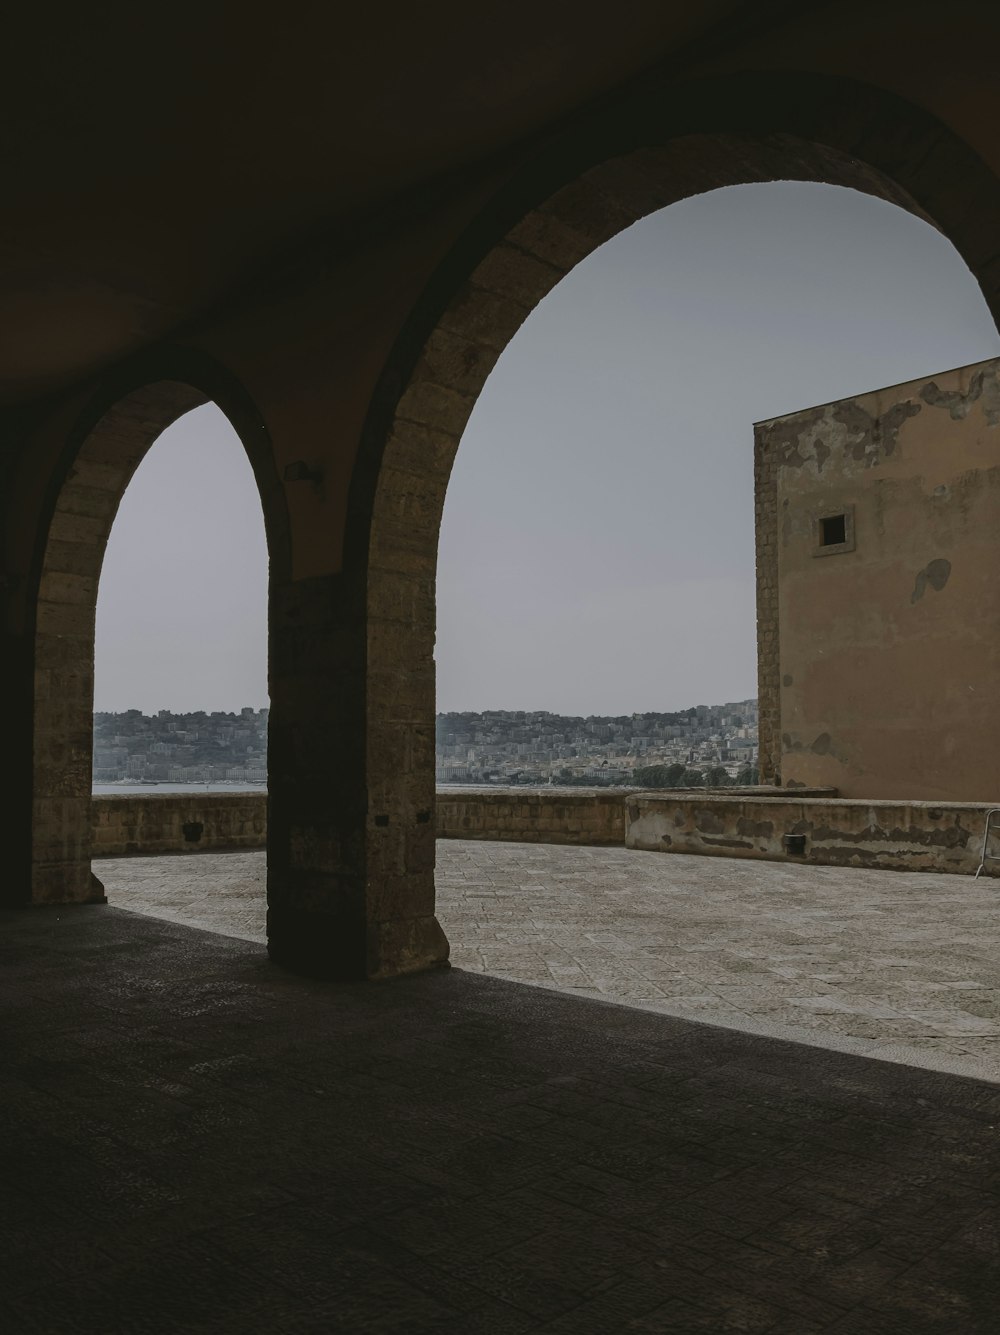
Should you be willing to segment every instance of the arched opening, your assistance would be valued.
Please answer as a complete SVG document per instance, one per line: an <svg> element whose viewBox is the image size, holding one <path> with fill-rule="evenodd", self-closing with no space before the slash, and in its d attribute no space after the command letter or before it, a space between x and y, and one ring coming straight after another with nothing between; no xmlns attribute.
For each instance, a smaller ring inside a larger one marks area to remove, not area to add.
<svg viewBox="0 0 1000 1335"><path fill-rule="evenodd" d="M94 866L111 904L208 927L233 928L219 919L220 899L211 893L220 870L245 872L248 902L237 928L258 940L263 936L265 903L262 858L232 858L263 847L266 829L266 759L268 718L266 593L268 561L259 492L243 446L224 413L208 403L175 422L154 442L129 483L110 534L99 583L96 626L94 739ZM182 889L165 887L159 855L207 852L186 869Z"/></svg>
<svg viewBox="0 0 1000 1335"><path fill-rule="evenodd" d="M419 823L433 807L435 577L438 535L445 493L458 444L485 379L525 317L571 268L603 242L659 208L719 186L778 180L818 181L871 193L930 221L950 237L979 281L991 310L1000 309L1000 271L977 219L1000 199L999 183L941 124L879 93L822 81L776 76L687 89L683 109L671 94L660 106L622 109L612 129L589 127L559 144L482 217L445 264L395 349L370 413L366 437L369 453L352 495L354 553L367 575L367 782L369 797L369 871L393 885L378 908L383 919L401 918L404 904L433 922L433 850L411 841ZM773 745L767 684L760 689L762 754Z"/></svg>
<svg viewBox="0 0 1000 1335"><path fill-rule="evenodd" d="M817 183L764 183L707 192L649 216L578 264L528 316L484 386L462 437L444 506L438 574L438 739L438 809L446 839L438 845L438 913L457 966L619 1001L668 1006L720 1021L733 1009L769 1006L791 1028L805 1002L783 996L801 989L760 965L753 988L741 994L738 966L781 954L773 935L792 921L783 869L689 857L668 860L618 848L583 847L601 833L577 805L594 791L625 806L629 790L725 785L731 776L703 774L730 757L709 733L741 741L744 697L756 695L754 422L850 395L858 386L895 384L998 354L1000 343L976 282L949 241L919 218L871 196ZM883 897L852 869L837 886L839 917L829 914L828 886L803 870L803 949L786 944L785 965L838 948L835 933L873 901L892 902L892 875ZM742 831L722 824L714 801L676 796L642 849L689 850L683 814L705 810L705 851L740 857L764 851L750 842L752 801ZM882 515L891 519L896 473L916 447L904 431L897 452L876 466L863 454L851 486L881 486ZM830 966L828 1031L852 1033L863 1004ZM838 463L837 437L824 432L832 450L810 485L828 486ZM953 446L939 416L932 424L942 478ZM693 983L692 943L711 981ZM896 893L922 906L917 876ZM641 769L676 767L687 774L647 779ZM853 939L853 963L865 976L865 942ZM873 954L891 950L872 923ZM726 524L740 529L721 562ZM956 652L949 676L957 683L966 668ZM934 675L933 690L945 693L949 674ZM877 545L866 515L864 549ZM682 527L677 545L660 522ZM1000 467L1000 432L994 431L994 463ZM674 713L698 705L694 723Z"/></svg>
<svg viewBox="0 0 1000 1335"><path fill-rule="evenodd" d="M467 735L478 711L546 711L560 718L606 716L603 720L744 701L757 694L753 423L979 360L1000 353L1000 339L974 279L949 241L920 218L868 194L820 183L773 182L710 190L647 216L582 260L530 313L485 383L462 437L444 506L438 567L437 711ZM559 765L532 746L519 783L598 779L601 765L629 783L638 754L617 743ZM520 768L515 749L455 746L439 752L439 781L493 783ZM656 762L688 760L653 749Z"/></svg>
<svg viewBox="0 0 1000 1335"><path fill-rule="evenodd" d="M264 428L243 392L219 369L198 366L189 379L148 379L137 389L105 392L83 418L67 449L62 483L56 495L41 561L35 637L34 756L32 802L32 868L31 903L103 903L103 887L92 869L92 796L95 627L98 583L110 531L123 495L135 471L160 435L185 414L213 400L234 426L250 457L262 501L273 577L286 570L286 523L280 486L273 475L273 461Z"/></svg>

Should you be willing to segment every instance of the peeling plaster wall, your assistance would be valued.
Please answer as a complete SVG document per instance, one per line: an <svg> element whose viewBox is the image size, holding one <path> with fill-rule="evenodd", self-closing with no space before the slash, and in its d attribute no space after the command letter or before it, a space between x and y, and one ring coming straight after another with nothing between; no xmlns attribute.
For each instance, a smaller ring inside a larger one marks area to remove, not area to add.
<svg viewBox="0 0 1000 1335"><path fill-rule="evenodd" d="M758 554L771 538L776 555L776 644L762 644L762 698L777 700L771 770L763 776L787 787L831 785L845 798L985 802L1000 797L997 759L1000 646L1000 360L993 360L761 423L756 427ZM847 516L846 541L823 549L819 544L819 520L839 513Z"/></svg>
<svg viewBox="0 0 1000 1335"><path fill-rule="evenodd" d="M888 869L975 874L980 862L988 807L951 803L859 802L787 796L786 800L770 798L689 797L675 798L632 794L627 803L626 848L642 850ZM801 853L795 854L784 843L785 835L801 837ZM1000 862L986 862L985 874L997 875ZM998 853L997 841L991 833L991 853Z"/></svg>

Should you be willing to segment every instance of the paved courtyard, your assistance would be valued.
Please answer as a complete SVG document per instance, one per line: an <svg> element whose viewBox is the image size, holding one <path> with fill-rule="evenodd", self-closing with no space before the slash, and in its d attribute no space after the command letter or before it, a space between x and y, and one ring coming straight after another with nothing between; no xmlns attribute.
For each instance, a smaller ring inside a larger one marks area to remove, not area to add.
<svg viewBox="0 0 1000 1335"><path fill-rule="evenodd" d="M958 876L832 868L608 849L451 840L438 842L439 916L451 943L455 967L751 1032L1000 1081L1000 881ZM264 941L264 854L201 855L105 860L98 867L112 905L260 942Z"/></svg>

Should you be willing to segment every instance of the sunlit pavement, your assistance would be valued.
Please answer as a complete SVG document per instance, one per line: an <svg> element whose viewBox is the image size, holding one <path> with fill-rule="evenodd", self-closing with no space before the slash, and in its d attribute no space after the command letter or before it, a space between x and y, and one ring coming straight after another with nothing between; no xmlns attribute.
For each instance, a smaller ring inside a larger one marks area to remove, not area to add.
<svg viewBox="0 0 1000 1335"><path fill-rule="evenodd" d="M457 967L668 1014L947 1071L1000 1080L1000 881L959 876L833 868L592 848L448 840L438 842L438 910ZM264 854L201 855L105 860L97 865L112 905L256 941L264 941Z"/></svg>

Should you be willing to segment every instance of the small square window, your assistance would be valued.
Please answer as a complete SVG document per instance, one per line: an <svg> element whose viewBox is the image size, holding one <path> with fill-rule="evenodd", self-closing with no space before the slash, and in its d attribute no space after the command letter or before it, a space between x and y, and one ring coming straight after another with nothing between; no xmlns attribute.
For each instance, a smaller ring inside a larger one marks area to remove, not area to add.
<svg viewBox="0 0 1000 1335"><path fill-rule="evenodd" d="M815 544L813 554L818 556L838 554L853 551L855 547L854 518L854 506L846 506L842 510L817 516L814 523Z"/></svg>
<svg viewBox="0 0 1000 1335"><path fill-rule="evenodd" d="M845 543L846 539L846 516L841 514L820 518L821 538L821 546L828 546Z"/></svg>

